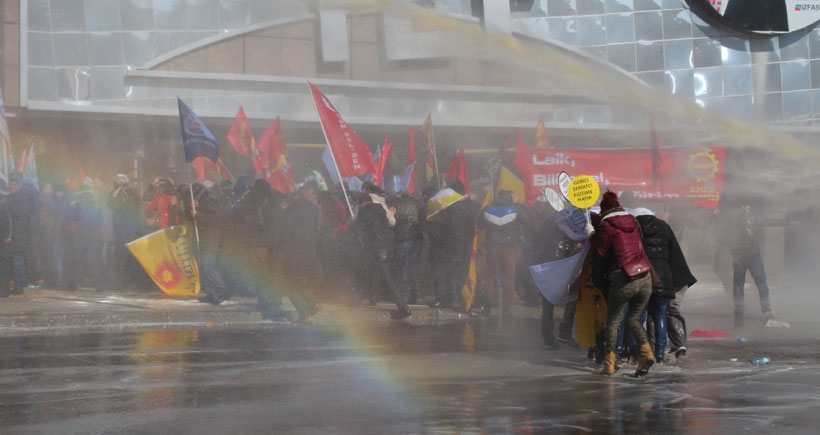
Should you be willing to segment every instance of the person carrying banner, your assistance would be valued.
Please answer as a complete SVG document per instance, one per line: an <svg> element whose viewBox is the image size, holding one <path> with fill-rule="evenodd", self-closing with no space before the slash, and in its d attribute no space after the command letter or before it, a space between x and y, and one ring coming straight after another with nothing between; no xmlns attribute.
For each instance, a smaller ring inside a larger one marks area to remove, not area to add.
<svg viewBox="0 0 820 435"><path fill-rule="evenodd" d="M183 199L183 220L191 225L196 225L198 235L197 262L200 274L201 291L198 299L204 303L219 304L230 298L231 294L229 293L217 264L220 241L220 211L216 202L210 195L207 189L201 183L194 183L191 187L193 194L189 192L180 195Z"/></svg>
<svg viewBox="0 0 820 435"><path fill-rule="evenodd" d="M463 197L441 209L439 213L439 219L441 223L442 236L441 253L438 266L435 270L436 274L434 278L440 291L439 297L432 307L437 308L443 306L460 312L464 311L466 305L461 290L468 276L472 252L472 248L476 225L481 211L481 205L466 194L466 188L460 180L452 180L448 186L454 192Z"/></svg>
<svg viewBox="0 0 820 435"><path fill-rule="evenodd" d="M478 222L478 228L486 230L486 262L483 277L480 281L481 294L485 295L485 302L481 310L482 314L489 316L493 307L498 301L495 289L496 280L501 277L503 290L500 308L502 316L507 317L511 316L511 308L515 299L515 266L520 256L522 240L521 221L518 214L517 197L511 190L500 190L491 205L485 207Z"/></svg>
<svg viewBox="0 0 820 435"><path fill-rule="evenodd" d="M578 347L572 336L572 332L576 306L575 302L565 305L563 318L559 326L558 340L554 334L554 305L547 300L540 292L528 267L565 258L575 253L574 247L576 243L569 238L558 226L553 219L555 211L545 200L539 200L528 207L522 207L521 212L527 216L523 221L522 230L524 237L522 248L522 261L526 273L521 276L525 291L539 295L542 309L541 326L541 333L545 350L552 350L557 349L559 340L573 347Z"/></svg>
<svg viewBox="0 0 820 435"><path fill-rule="evenodd" d="M640 354L635 376L645 376L655 361L654 356L641 321L641 316L652 292L652 269L651 264L644 251L639 226L635 218L626 212L621 206L615 193L608 190L604 194L600 204L600 220L595 227L589 222L586 230L591 236L593 253L603 264L609 287L607 300L608 310L606 334L606 352L601 374L610 375L616 373L615 360L619 325L625 305L629 305L626 321L626 325L634 335L640 347Z"/></svg>

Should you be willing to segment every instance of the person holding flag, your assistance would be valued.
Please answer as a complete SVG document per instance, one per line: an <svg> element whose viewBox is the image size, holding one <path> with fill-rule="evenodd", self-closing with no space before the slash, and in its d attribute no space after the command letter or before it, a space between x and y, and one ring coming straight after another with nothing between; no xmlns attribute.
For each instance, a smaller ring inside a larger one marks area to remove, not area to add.
<svg viewBox="0 0 820 435"><path fill-rule="evenodd" d="M431 304L431 308L446 307L462 313L465 309L466 305L463 299L461 289L468 275L472 253L473 241L475 230L481 207L479 203L471 199L466 193L466 187L459 179L450 182L449 187L441 192L451 191L457 195L459 199L447 205L441 205L438 213L441 226L441 251L438 255L438 260L433 266L434 280L437 291L437 299Z"/></svg>

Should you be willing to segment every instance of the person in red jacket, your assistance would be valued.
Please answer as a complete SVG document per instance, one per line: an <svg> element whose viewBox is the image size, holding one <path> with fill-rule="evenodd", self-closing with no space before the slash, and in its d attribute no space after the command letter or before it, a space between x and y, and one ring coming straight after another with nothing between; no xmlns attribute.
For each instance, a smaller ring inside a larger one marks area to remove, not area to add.
<svg viewBox="0 0 820 435"><path fill-rule="evenodd" d="M619 326L624 307L629 305L625 324L632 332L640 347L640 354L635 375L640 376L647 374L655 360L644 329L641 323L641 315L651 295L652 290L651 265L644 251L639 225L635 219L621 207L616 194L608 190L603 196L600 206L601 210L600 221L595 227L587 225L587 233L594 234L591 239L593 252L601 262L606 273L609 286L607 299L608 313L606 331L606 353L601 374L610 375L615 373L615 355Z"/></svg>

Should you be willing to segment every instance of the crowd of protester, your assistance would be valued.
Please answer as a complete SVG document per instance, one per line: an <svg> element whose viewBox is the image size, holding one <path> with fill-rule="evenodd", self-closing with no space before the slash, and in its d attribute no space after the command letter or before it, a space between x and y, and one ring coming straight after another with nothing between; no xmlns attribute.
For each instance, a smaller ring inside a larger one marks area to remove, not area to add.
<svg viewBox="0 0 820 435"><path fill-rule="evenodd" d="M127 249L126 244L156 230L180 224L196 224L202 302L218 304L236 295L256 296L263 319L283 318L282 298L289 297L301 320L308 323L319 308L318 300L356 304L386 302L395 303L394 320L411 316L411 306L423 301L432 308L449 309L465 314L510 316L518 296L526 306L542 305L542 333L545 349L556 349L559 342L578 347L572 335L576 303L565 304L557 335L554 331L554 305L541 295L528 270L530 266L568 257L580 251L584 243L591 243L592 278L608 304L607 321L589 354L603 364L602 374L613 374L628 358L636 362L638 375L646 374L654 361L663 361L669 340L673 356L685 356L686 326L680 309L686 289L695 282L671 227L647 208L622 207L616 194L607 190L587 229L589 240L575 243L552 219L555 210L542 198L531 205L521 204L512 191L500 190L486 208L468 196L434 211L438 218L427 220L428 200L440 192L429 186L418 196L401 193L389 195L373 183L363 183L362 192L321 191L317 182L309 179L293 193L283 194L264 181L242 176L234 182L179 184L168 178L156 178L142 195L125 174L117 174L109 184L99 177L81 185L45 184L40 191L13 176L9 181L9 195L0 199L0 232L7 236L0 248L10 267L0 267L0 278L11 283L0 295L20 294L28 284L70 291L83 287L104 291L145 291L154 285ZM746 205L736 219L737 236L726 242L734 248L736 317L742 319L742 276L748 267L760 288L763 313L772 318L768 295L751 220ZM485 233L485 260L478 277L474 301L465 301L461 289L468 277L476 231ZM466 188L456 180L446 187L463 196Z"/></svg>

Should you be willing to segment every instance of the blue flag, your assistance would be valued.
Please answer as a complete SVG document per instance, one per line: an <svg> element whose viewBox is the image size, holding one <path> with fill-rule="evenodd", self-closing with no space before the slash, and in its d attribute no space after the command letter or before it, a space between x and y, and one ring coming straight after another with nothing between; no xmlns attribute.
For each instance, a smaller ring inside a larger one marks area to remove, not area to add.
<svg viewBox="0 0 820 435"><path fill-rule="evenodd" d="M202 156L207 157L216 164L219 157L219 146L215 137L198 117L182 100L178 98L179 113L184 150L187 163L191 163L195 158Z"/></svg>

